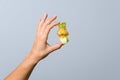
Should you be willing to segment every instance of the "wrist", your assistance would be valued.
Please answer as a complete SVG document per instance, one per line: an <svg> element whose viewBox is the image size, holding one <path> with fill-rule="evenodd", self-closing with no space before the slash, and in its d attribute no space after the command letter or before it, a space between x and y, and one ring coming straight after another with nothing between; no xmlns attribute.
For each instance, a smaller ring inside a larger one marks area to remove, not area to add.
<svg viewBox="0 0 120 80"><path fill-rule="evenodd" d="M43 56L42 55L38 55L38 53L34 51L32 51L25 57L28 59L32 62L36 63L36 64L43 59ZM39 54L40 54L40 53L39 52Z"/></svg>
<svg viewBox="0 0 120 80"><path fill-rule="evenodd" d="M32 53L30 53L26 56L25 60L26 60L31 63L33 64L37 64L40 60L35 57Z"/></svg>

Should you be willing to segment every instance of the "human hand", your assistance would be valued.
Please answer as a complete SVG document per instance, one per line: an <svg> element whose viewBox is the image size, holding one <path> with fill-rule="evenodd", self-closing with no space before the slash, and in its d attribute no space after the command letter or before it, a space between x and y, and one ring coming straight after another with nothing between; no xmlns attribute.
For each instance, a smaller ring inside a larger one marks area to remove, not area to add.
<svg viewBox="0 0 120 80"><path fill-rule="evenodd" d="M37 59L37 61L38 61L44 58L49 54L54 51L62 47L63 44L60 42L54 45L49 45L47 42L48 36L50 31L53 27L58 25L59 23L60 25L60 22L56 22L54 21L57 17L58 16L54 16L47 20L48 14L44 14L43 18L41 19L40 20L38 24L36 35L34 43L32 49L30 53L31 54L33 58Z"/></svg>

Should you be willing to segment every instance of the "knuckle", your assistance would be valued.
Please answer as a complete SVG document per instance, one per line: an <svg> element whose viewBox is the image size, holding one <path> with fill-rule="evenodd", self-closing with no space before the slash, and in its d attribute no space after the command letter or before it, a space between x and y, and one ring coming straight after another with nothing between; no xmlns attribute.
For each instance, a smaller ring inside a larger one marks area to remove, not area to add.
<svg viewBox="0 0 120 80"><path fill-rule="evenodd" d="M52 27L52 25L50 25L46 27L48 28L46 29L50 30Z"/></svg>
<svg viewBox="0 0 120 80"><path fill-rule="evenodd" d="M48 19L48 22L47 20L45 24L48 25L49 25L50 21Z"/></svg>

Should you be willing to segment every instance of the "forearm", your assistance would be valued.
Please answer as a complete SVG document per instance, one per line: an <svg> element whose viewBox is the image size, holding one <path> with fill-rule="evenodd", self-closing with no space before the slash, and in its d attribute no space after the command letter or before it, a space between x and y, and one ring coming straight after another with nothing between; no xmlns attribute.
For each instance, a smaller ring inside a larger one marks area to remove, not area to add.
<svg viewBox="0 0 120 80"><path fill-rule="evenodd" d="M28 55L16 69L4 79L7 80L28 80L29 77L36 64L39 62L37 61L39 60L35 59L35 57L30 54L32 53L28 54Z"/></svg>
<svg viewBox="0 0 120 80"><path fill-rule="evenodd" d="M28 55L18 67L3 80L28 80L29 77L32 71L38 62L47 56L52 52L62 47L63 44L60 42L54 45L52 45L48 44L47 39L48 39L48 35L50 31L53 27L58 25L60 22L53 22L57 17L58 16L54 16L47 20L48 15L46 14L45 13L42 19L40 19L37 29L35 40L31 51Z"/></svg>

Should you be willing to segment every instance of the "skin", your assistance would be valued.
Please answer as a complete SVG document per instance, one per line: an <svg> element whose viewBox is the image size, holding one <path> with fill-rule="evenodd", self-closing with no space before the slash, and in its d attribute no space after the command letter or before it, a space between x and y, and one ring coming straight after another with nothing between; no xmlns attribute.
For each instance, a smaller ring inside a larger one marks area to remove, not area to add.
<svg viewBox="0 0 120 80"><path fill-rule="evenodd" d="M60 42L56 43L58 44L53 45L49 45L47 42L49 33L52 28L61 23L59 22L55 22L55 20L57 17L58 16L54 16L49 19L47 19L48 15L49 14L44 14L44 15L39 21L37 28L36 35L33 46L31 50L19 66L7 76L4 80L28 80L29 77L34 68L37 64L40 61L47 56L52 52L56 50L61 48L64 45Z"/></svg>

